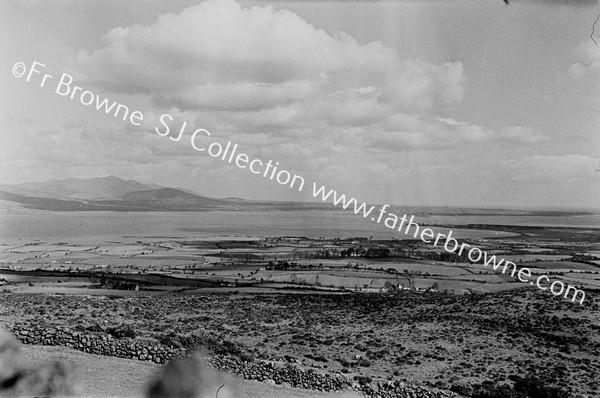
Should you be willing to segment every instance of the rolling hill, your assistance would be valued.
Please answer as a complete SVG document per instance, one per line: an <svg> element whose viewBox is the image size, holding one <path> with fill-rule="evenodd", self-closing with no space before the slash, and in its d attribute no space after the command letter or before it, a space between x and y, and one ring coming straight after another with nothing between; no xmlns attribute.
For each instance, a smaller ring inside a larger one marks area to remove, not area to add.
<svg viewBox="0 0 600 398"><path fill-rule="evenodd" d="M13 186L30 195L60 199L96 200L116 198L128 193L151 189L153 188L133 180L124 180L115 176L106 177L87 179L78 179L74 178L59 180L53 180L45 182L26 183Z"/></svg>
<svg viewBox="0 0 600 398"><path fill-rule="evenodd" d="M238 198L226 199L216 199L203 196L187 189L168 188L153 184L144 184L131 180L125 180L115 176L87 179L74 178L41 182L12 185L0 185L0 200L16 204L29 209L33 209L57 211L200 211L223 210L242 210L249 211L279 209L284 210L290 210L324 208L322 204L287 202L270 202L243 200Z"/></svg>

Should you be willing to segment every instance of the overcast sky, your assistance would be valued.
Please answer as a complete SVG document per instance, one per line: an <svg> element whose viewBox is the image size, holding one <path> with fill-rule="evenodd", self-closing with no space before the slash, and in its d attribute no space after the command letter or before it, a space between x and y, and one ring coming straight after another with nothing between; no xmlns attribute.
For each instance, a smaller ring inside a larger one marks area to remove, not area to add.
<svg viewBox="0 0 600 398"><path fill-rule="evenodd" d="M600 151L600 46L600 21L593 36L592 28L600 9L599 2L512 2L508 7L501 1L322 1L277 2L218 0L196 1L16 1L0 3L0 73L1 184L76 177L87 178L109 175L191 189L208 196L292 200L309 200L310 188L300 193L194 150L187 136L177 143L154 132L160 114L169 113L180 123L209 130L218 142L232 141L251 157L280 162L280 167L364 201L389 204L500 207L598 207L600 203L600 174L594 146ZM11 71L17 61L43 63L56 80L67 71L83 89L142 111L145 120L139 128L55 93L56 82L40 89L38 82L14 77Z"/></svg>

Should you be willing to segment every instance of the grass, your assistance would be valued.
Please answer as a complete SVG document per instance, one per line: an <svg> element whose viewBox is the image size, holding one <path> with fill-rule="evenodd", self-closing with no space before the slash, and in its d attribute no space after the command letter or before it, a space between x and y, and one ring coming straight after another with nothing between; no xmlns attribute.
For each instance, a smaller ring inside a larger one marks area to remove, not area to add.
<svg viewBox="0 0 600 398"><path fill-rule="evenodd" d="M61 347L23 346L24 363L25 367L35 367L54 360L60 360L71 365L72 369L77 372L80 380L80 395L91 398L132 397L143 397L149 382L157 376L161 369L160 365L137 361L83 353L69 348ZM212 383L208 385L206 397L214 397L216 390L222 385L226 385L219 392L219 398L278 398L282 397L293 398L358 398L358 395L349 393L343 394L329 394L246 380L221 372L209 372Z"/></svg>

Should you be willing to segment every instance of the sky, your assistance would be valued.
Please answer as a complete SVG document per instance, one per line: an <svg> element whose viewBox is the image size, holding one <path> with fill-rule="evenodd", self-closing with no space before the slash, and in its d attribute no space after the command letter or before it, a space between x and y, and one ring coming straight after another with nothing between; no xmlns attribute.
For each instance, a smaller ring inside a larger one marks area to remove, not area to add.
<svg viewBox="0 0 600 398"><path fill-rule="evenodd" d="M28 1L0 2L0 93L0 183L9 184L76 177L87 178L115 175L127 179L189 189L206 196L299 201L312 200L312 182L367 202L399 205L522 208L600 208L600 89L600 22L598 1L496 1L283 1L277 2L218 0L194 1ZM306 179L302 192L193 148L191 134L201 128L196 146L232 142L250 159L279 162L279 168ZM93 96L122 104L144 116L139 126L82 103ZM72 98L55 92L64 73L73 77L73 84L83 89ZM29 73L34 61L42 64L29 80L12 72L19 61ZM160 116L168 113L171 132L167 137ZM182 123L187 123L182 139L174 141ZM40 87L43 74L52 76Z"/></svg>

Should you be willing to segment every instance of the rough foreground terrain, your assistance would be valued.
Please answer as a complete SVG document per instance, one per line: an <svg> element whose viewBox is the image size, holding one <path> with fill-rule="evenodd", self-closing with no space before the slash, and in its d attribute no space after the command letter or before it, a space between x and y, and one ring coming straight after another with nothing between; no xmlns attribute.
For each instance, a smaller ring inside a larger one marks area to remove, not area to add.
<svg viewBox="0 0 600 398"><path fill-rule="evenodd" d="M414 392L418 386L456 392L464 396L535 396L530 391L537 390L540 396L599 396L600 348L600 304L591 294L584 307L531 289L466 296L409 293L324 295L318 294L195 294L177 293L158 296L124 297L73 296L5 293L0 296L0 321L26 343L69 345L86 352L101 352L103 344L111 351L113 346L134 347L133 351L115 349L112 355L160 362L200 347L209 363L218 368L240 374L247 378L297 387L331 391L353 388L371 396L437 396ZM54 338L57 333L71 333L72 341ZM162 350L168 354L156 356Z"/></svg>
<svg viewBox="0 0 600 398"><path fill-rule="evenodd" d="M70 348L51 346L21 346L23 367L27 369L37 369L58 360L69 365L68 369L74 373L76 377L77 396L92 398L145 397L150 381L155 380L161 369L161 365L127 359L117 358L86 353ZM213 378L206 383L207 397L215 398L214 392L222 385L226 385L219 391L219 398L253 398L257 397L266 398L359 398L357 394L349 392L341 394L335 394L268 384L263 382L248 380L228 374L212 372Z"/></svg>

